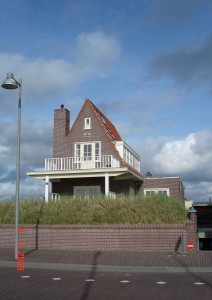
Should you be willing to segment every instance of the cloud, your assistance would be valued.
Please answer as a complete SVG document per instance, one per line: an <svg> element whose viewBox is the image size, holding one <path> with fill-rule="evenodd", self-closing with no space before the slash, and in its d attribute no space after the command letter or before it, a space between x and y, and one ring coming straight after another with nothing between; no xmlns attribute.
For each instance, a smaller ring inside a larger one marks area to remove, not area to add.
<svg viewBox="0 0 212 300"><path fill-rule="evenodd" d="M104 35L101 31L99 31L89 34L82 33L78 36L77 41L77 48L78 52L77 59L78 57L77 64L81 69L84 74L95 74L100 76L104 76L106 71L110 68L112 63L114 63L121 53L121 49L119 44L114 37Z"/></svg>
<svg viewBox="0 0 212 300"><path fill-rule="evenodd" d="M198 172L200 177L202 177L202 172L204 172L208 169L208 165L212 164L212 153L210 150L212 146L212 132L208 131L203 131L199 132L190 134L183 139L180 139L172 141L167 141L162 147L158 153L155 153L154 160L155 164L163 173L168 174L180 174ZM210 173L212 176L212 169Z"/></svg>
<svg viewBox="0 0 212 300"><path fill-rule="evenodd" d="M139 145L138 150L141 154L142 168L142 173L144 174L149 170L155 176L180 176L186 188L186 197L191 199L202 200L206 199L209 195L205 193L212 192L211 184L212 170L210 167L212 164L212 154L211 150L212 146L212 131L204 130L194 133L192 133L181 139L175 139L168 137L163 137L156 139L148 139ZM204 187L204 189L198 189L198 187Z"/></svg>
<svg viewBox="0 0 212 300"><path fill-rule="evenodd" d="M26 172L38 169L44 169L45 158L52 156L52 125L48 124L48 122L36 123L31 122L27 123L24 122L22 128L21 148L21 152L20 173L21 185L23 185L21 193L30 195L29 190L31 187L32 192L35 193L36 187L40 185L38 183L34 183L27 187L27 184L24 184L27 180ZM0 135L0 187L0 199L7 195L14 195L14 190L16 178L16 124L12 123L9 124L2 121L0 123L0 129L5 133Z"/></svg>
<svg viewBox="0 0 212 300"><path fill-rule="evenodd" d="M212 187L211 182L204 181L196 182L190 182L184 181L186 182L183 182L186 187L186 195L187 195L191 196L188 198L195 201L203 201L207 202L212 196Z"/></svg>
<svg viewBox="0 0 212 300"><path fill-rule="evenodd" d="M157 1L159 0L154 0L152 1L148 1L150 5L147 15L148 20L160 26L166 26L177 25L178 27L184 25L188 23L194 19L201 13L205 11L209 11L211 8L211 0L198 1L200 0L164 0Z"/></svg>
<svg viewBox="0 0 212 300"><path fill-rule="evenodd" d="M44 98L52 96L65 88L72 88L89 79L95 76L100 77L104 76L114 64L121 53L121 49L118 41L113 37L105 34L98 30L97 32L85 33L80 34L76 39L73 48L75 48L75 56L73 61L62 59L48 59L40 57L36 58L27 57L22 54L12 53L0 53L0 59L1 73L6 77L6 72L13 71L15 79L23 78L23 94L28 101L36 102L43 101ZM2 83L5 78L1 77ZM6 91L4 95L6 99Z"/></svg>
<svg viewBox="0 0 212 300"><path fill-rule="evenodd" d="M181 86L184 86L192 84L192 86L205 86L211 87L212 75L212 58L211 54L212 50L212 35L211 35L202 43L198 47L189 45L188 47L176 50L177 51L167 52L161 55L151 62L148 67L149 76L154 77L164 77L172 80Z"/></svg>

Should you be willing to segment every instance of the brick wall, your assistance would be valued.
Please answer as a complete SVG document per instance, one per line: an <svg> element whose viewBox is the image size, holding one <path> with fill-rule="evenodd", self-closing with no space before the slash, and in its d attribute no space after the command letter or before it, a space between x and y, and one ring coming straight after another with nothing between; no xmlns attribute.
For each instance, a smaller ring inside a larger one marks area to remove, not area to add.
<svg viewBox="0 0 212 300"><path fill-rule="evenodd" d="M185 248L188 241L194 242L195 246L194 250L196 250L196 235L194 235L195 222L188 220L185 224L179 225L171 225L167 224L163 225L147 225L143 224L133 225L94 225L90 226L80 225L22 225L25 229L22 239L25 243L25 248L32 250L33 249L48 249L88 250L124 250L175 251L182 251L181 235L183 235ZM0 225L0 248L7 248L14 247L14 225Z"/></svg>
<svg viewBox="0 0 212 300"><path fill-rule="evenodd" d="M73 152L75 151L74 147L75 143L80 143L84 142L87 143L97 141L101 141L101 155L114 155L117 159L117 153L109 142L99 123L95 116L93 111L88 103L86 102L79 113L70 131L69 129L70 123L69 125L70 119L69 112L66 108L57 109L55 110L54 119L54 136L53 153L53 157L74 157L75 153ZM91 118L91 129L84 129L84 118L89 118L87 117Z"/></svg>
<svg viewBox="0 0 212 300"><path fill-rule="evenodd" d="M145 178L143 183L141 187L141 190L148 188L152 189L157 188L169 188L170 194L169 196L177 199L181 199L184 204L184 188L181 182L179 177L151 177L149 178Z"/></svg>
<svg viewBox="0 0 212 300"><path fill-rule="evenodd" d="M64 157L64 153L66 146L66 137L68 134L70 126L70 112L61 105L61 108L54 111L54 126L53 145L53 157Z"/></svg>

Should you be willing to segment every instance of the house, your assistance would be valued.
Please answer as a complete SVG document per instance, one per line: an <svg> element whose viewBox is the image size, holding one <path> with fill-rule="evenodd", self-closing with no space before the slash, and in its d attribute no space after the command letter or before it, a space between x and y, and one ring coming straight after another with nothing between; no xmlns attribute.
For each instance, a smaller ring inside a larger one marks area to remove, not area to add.
<svg viewBox="0 0 212 300"><path fill-rule="evenodd" d="M148 171L145 177L141 189L143 190L143 194L146 195L160 194L168 196L177 199L181 201L183 205L185 205L184 188L183 184L180 178L181 177L155 177L149 172Z"/></svg>
<svg viewBox="0 0 212 300"><path fill-rule="evenodd" d="M49 197L53 198L57 198L61 195L68 195L82 199L89 197L99 196L101 194L108 198L114 198L125 195L137 195L140 191L145 195L149 195L158 193L179 199L184 205L184 187L179 177L153 177L149 171L144 179L140 171L140 157L128 144L124 142L115 127L99 109L88 99L86 99L72 127L70 129L70 112L62 104L59 109L55 109L54 116L53 157L45 159L45 171L40 171L27 173L27 175L36 178L45 180L45 200L48 201Z"/></svg>
<svg viewBox="0 0 212 300"><path fill-rule="evenodd" d="M54 128L53 151L53 158L49 158L45 159L45 171L31 172L26 175L45 180L45 199L47 202L51 193L53 197L58 197L63 194L77 197L82 199L89 196L94 197L100 194L104 194L106 198L115 198L122 195L136 195L139 191L144 179L140 172L140 157L131 147L124 142L115 127L97 107L87 98L71 128L70 127L70 112L63 105L54 111Z"/></svg>

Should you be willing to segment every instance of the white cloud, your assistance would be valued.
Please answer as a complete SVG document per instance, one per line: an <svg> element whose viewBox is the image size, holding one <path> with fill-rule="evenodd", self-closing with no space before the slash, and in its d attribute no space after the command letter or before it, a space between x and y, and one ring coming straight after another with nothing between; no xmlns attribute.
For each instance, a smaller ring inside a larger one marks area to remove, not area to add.
<svg viewBox="0 0 212 300"><path fill-rule="evenodd" d="M190 172L203 171L212 163L212 154L210 150L212 146L212 132L206 131L195 133L190 134L183 139L172 141L166 142L160 150L159 153L155 153L154 160L157 167L163 172L167 174L175 174L179 173L181 174ZM206 140L211 141L206 144ZM204 149L204 155L202 154Z"/></svg>
<svg viewBox="0 0 212 300"><path fill-rule="evenodd" d="M119 44L115 38L110 36L107 36L100 31L99 31L88 34L84 33L78 36L77 41L78 59L78 63L81 69L84 74L95 74L100 76L104 76L105 72L111 67L111 63L114 63L120 54L121 50Z"/></svg>
<svg viewBox="0 0 212 300"><path fill-rule="evenodd" d="M173 173L175 173L173 174L193 171L199 163L201 158L197 155L193 153L192 147L195 143L195 135L193 134L189 134L185 139L168 142L165 143L159 153L155 155L154 160L155 164L167 174Z"/></svg>
<svg viewBox="0 0 212 300"><path fill-rule="evenodd" d="M43 98L54 94L62 89L67 88L74 87L78 85L82 82L94 76L100 77L104 76L113 65L120 54L120 46L118 41L113 37L107 35L98 30L97 32L85 33L80 34L76 39L76 44L72 47L76 49L77 54L74 61L70 61L63 59L53 59L49 60L45 58L32 58L26 57L22 54L12 53L0 53L1 76L5 77L7 72L13 71L15 77L18 81L21 77L23 80L23 92L26 99L32 101L43 101ZM5 78L1 78L2 82Z"/></svg>
<svg viewBox="0 0 212 300"><path fill-rule="evenodd" d="M175 139L168 137L161 137L157 139L149 138L139 145L138 151L141 155L142 161L142 173L145 174L149 170L155 176L179 176L182 180L185 187L186 198L191 199L195 199L196 201L203 200L207 201L209 196L212 196L212 189L211 185L212 179L212 170L210 166L212 165L212 131L206 130L192 133L181 139Z"/></svg>

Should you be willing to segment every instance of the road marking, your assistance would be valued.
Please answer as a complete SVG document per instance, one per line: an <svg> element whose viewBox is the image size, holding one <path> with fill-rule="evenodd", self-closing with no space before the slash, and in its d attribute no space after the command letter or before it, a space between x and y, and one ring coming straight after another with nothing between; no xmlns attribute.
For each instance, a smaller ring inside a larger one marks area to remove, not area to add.
<svg viewBox="0 0 212 300"><path fill-rule="evenodd" d="M193 284L197 285L204 285L206 283L199 282L197 282Z"/></svg>
<svg viewBox="0 0 212 300"><path fill-rule="evenodd" d="M56 281L57 280L61 280L61 278L51 278Z"/></svg>
<svg viewBox="0 0 212 300"><path fill-rule="evenodd" d="M160 281L155 283L162 285L167 283L168 282L166 282Z"/></svg>
<svg viewBox="0 0 212 300"><path fill-rule="evenodd" d="M26 278L30 278L30 276L26 275L25 276L21 276L21 278L26 279Z"/></svg>
<svg viewBox="0 0 212 300"><path fill-rule="evenodd" d="M119 282L123 283L129 283L131 281L125 280L123 280Z"/></svg>
<svg viewBox="0 0 212 300"><path fill-rule="evenodd" d="M87 279L84 281L89 282L94 282L96 280L92 279Z"/></svg>

